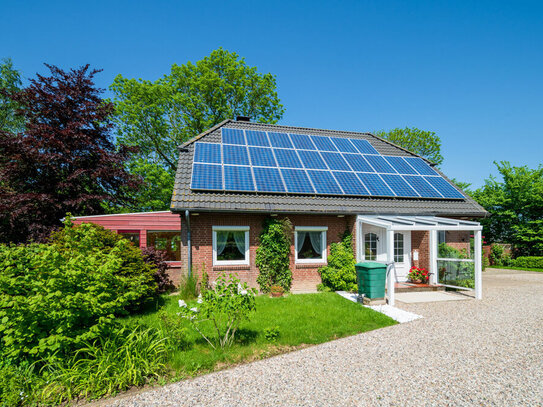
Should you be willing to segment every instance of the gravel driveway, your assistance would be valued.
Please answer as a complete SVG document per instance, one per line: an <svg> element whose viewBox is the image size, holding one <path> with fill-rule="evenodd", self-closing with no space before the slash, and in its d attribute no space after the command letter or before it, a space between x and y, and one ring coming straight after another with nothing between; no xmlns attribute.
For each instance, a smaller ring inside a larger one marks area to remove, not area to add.
<svg viewBox="0 0 543 407"><path fill-rule="evenodd" d="M543 273L489 271L483 273L484 299L480 301L457 301L406 305L396 304L402 308L423 315L423 319L358 335L159 388L107 401L99 404L117 406L347 406L471 406L476 405L543 406Z"/></svg>

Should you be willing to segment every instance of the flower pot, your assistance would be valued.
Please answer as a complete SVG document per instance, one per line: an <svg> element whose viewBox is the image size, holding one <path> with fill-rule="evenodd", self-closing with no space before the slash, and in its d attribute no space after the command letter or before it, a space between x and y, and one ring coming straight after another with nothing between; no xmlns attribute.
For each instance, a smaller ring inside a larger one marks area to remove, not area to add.
<svg viewBox="0 0 543 407"><path fill-rule="evenodd" d="M412 283L416 283L418 284L422 283L422 280L420 279L414 279L416 280L411 280Z"/></svg>
<svg viewBox="0 0 543 407"><path fill-rule="evenodd" d="M271 292L271 297L279 297L283 296L283 293L281 292Z"/></svg>

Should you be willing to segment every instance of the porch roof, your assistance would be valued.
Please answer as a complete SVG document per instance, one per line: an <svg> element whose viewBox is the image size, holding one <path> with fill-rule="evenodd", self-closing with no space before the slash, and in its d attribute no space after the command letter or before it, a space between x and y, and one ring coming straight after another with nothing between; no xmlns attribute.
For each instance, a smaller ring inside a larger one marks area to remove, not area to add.
<svg viewBox="0 0 543 407"><path fill-rule="evenodd" d="M479 222L455 219L433 216L412 216L390 215L358 215L358 220L368 224L384 228L388 230L464 230L468 231L483 230Z"/></svg>

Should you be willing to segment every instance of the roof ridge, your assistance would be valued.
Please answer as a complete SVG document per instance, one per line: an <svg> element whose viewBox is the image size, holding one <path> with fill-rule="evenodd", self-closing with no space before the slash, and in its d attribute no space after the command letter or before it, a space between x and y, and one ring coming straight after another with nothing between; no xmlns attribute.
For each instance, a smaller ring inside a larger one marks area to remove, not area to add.
<svg viewBox="0 0 543 407"><path fill-rule="evenodd" d="M236 120L230 119L226 119L221 122L203 132L181 144L178 148L180 150L184 149L189 145L202 138L208 134L223 126L228 122L231 122Z"/></svg>

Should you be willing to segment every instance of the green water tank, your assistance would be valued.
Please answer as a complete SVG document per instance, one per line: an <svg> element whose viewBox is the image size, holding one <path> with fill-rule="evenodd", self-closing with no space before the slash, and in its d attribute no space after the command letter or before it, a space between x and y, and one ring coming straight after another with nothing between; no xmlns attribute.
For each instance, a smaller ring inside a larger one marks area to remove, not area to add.
<svg viewBox="0 0 543 407"><path fill-rule="evenodd" d="M355 266L357 276L358 288L358 294L373 299L385 297L385 289L387 265L383 263L369 261L357 263Z"/></svg>

